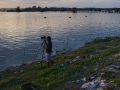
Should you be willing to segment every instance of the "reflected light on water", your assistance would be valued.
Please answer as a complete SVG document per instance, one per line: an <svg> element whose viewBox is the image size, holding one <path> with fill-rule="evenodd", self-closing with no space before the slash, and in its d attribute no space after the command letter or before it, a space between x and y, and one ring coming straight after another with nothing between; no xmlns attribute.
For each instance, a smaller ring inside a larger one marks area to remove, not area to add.
<svg viewBox="0 0 120 90"><path fill-rule="evenodd" d="M93 38L98 37L104 37L110 35L118 35L118 33L120 33L119 27L120 29L120 15L118 14L95 13L79 13L59 12L43 12L45 13L37 12L30 12L24 13L26 12L18 13L14 13L0 12L0 61L0 71L4 68L9 65L18 64L23 62L23 60L26 62L31 61L34 55L38 48L41 44L42 43L41 36L50 36L52 37L53 45L53 49L54 53L57 50L62 50L66 47L67 43L67 36L68 38L68 44L72 49L76 49L81 46L87 41L89 41ZM37 58L35 59L39 59L41 56L41 50ZM24 51L26 52L26 56L23 55Z"/></svg>

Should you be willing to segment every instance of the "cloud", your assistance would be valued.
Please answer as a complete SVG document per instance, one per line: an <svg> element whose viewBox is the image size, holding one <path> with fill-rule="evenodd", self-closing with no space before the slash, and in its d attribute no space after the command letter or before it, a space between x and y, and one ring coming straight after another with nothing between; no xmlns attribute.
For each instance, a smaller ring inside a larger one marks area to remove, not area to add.
<svg viewBox="0 0 120 90"><path fill-rule="evenodd" d="M82 1L80 0L61 0L59 1L66 2L71 2Z"/></svg>
<svg viewBox="0 0 120 90"><path fill-rule="evenodd" d="M46 3L55 2L59 2L61 0L37 0L38 3Z"/></svg>
<svg viewBox="0 0 120 90"><path fill-rule="evenodd" d="M3 4L5 2L0 2L0 4Z"/></svg>
<svg viewBox="0 0 120 90"><path fill-rule="evenodd" d="M66 2L109 2L107 3L112 2L120 2L120 0L61 0L59 1Z"/></svg>
<svg viewBox="0 0 120 90"><path fill-rule="evenodd" d="M40 6L44 7L48 6L46 7L53 7L51 6L55 7L53 6L60 7L67 7L65 6L70 7L74 7L72 6L79 7L91 7L91 6L95 7L93 6L98 7L96 6L101 7L99 6L103 7L103 6L105 7L109 5L109 6L113 7L114 5L114 8L117 4L117 7L119 3L120 5L120 0L0 0L0 7L7 7L5 6L10 7L14 7L18 6L23 7Z"/></svg>
<svg viewBox="0 0 120 90"><path fill-rule="evenodd" d="M10 2L13 3L17 3L17 2L21 3L25 2L23 3L32 3L30 4L35 3L48 3L53 2L62 3L67 2L65 3L69 3L73 2L72 3L77 2L81 3L79 2L92 2L96 3L105 2L109 2L107 3L112 2L120 2L120 0L0 0L0 1L5 3L9 2L10 4Z"/></svg>
<svg viewBox="0 0 120 90"><path fill-rule="evenodd" d="M11 0L13 1L20 2L24 2L22 1L27 2L52 2L61 1L59 0Z"/></svg>

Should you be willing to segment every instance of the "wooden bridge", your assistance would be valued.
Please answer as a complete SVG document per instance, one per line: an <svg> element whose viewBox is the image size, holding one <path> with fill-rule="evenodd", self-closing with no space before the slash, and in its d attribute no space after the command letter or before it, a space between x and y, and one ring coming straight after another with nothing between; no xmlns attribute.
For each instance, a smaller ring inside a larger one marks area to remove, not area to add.
<svg viewBox="0 0 120 90"><path fill-rule="evenodd" d="M111 13L120 13L120 8L77 8L73 7L72 10L73 13L80 12L98 12Z"/></svg>

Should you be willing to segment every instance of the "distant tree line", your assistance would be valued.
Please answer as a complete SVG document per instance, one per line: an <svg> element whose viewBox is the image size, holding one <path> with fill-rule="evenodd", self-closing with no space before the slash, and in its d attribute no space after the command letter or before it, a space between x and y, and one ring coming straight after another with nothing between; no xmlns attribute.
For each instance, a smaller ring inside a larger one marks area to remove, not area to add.
<svg viewBox="0 0 120 90"><path fill-rule="evenodd" d="M45 7L43 8L39 6L37 8L36 6L24 8L21 9L19 5L18 7L13 10L14 9L10 10L5 10L8 12L38 12L51 11L72 11L72 8L67 8L63 7L59 8L55 7L49 7L51 8Z"/></svg>
<svg viewBox="0 0 120 90"><path fill-rule="evenodd" d="M79 8L73 7L73 8L59 7L48 7L50 8L47 7L43 8L39 6L38 7L36 6L24 8L21 9L19 5L18 7L13 10L13 9L11 10L7 10L7 12L40 12L53 11L63 11L61 12L66 11L72 11L74 13L78 11L83 12L87 12L85 11L90 12L107 12L112 13L112 12L116 13L120 13L120 8L90 8L92 7L88 8Z"/></svg>

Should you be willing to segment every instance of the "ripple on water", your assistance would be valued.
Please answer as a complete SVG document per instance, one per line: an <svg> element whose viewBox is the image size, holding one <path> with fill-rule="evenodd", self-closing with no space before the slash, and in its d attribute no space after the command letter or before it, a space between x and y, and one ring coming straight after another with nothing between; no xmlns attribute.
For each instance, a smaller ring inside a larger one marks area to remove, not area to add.
<svg viewBox="0 0 120 90"><path fill-rule="evenodd" d="M43 13L39 12L19 13L20 14L14 13L15 14L8 12L10 13L0 13L0 61L0 70L8 66L9 65L17 64L23 62L23 60L26 62L31 61L38 48L41 44L43 40L41 40L41 36L48 36L48 35L52 37L53 45L53 51L59 50L63 50L65 47L66 49L67 41L70 48L75 49L76 49L81 46L87 41L89 41L93 38L98 37L104 37L110 35L118 35L120 32L119 27L120 29L120 15L118 14L95 13L78 13L72 14L74 13L58 12L49 12ZM35 59L41 58L41 51L38 55L39 56ZM47 18L45 19L42 17L46 16ZM71 16L72 18L70 19L67 17ZM25 57L24 55L24 50L26 53Z"/></svg>

